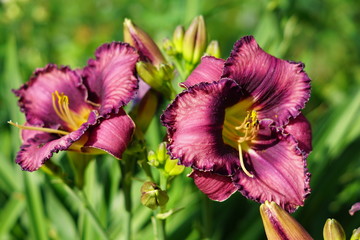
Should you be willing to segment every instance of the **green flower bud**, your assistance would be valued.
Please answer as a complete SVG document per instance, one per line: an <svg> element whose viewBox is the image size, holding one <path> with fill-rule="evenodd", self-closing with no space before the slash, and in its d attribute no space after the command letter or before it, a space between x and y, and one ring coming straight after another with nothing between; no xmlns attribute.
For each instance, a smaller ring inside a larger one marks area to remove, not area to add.
<svg viewBox="0 0 360 240"><path fill-rule="evenodd" d="M160 166L159 165L159 160L158 162L157 157L155 153L156 152L154 152L150 150L148 153L148 161L149 165L156 167Z"/></svg>
<svg viewBox="0 0 360 240"><path fill-rule="evenodd" d="M169 158L169 159L166 160L164 169L166 173L170 176L173 176L181 174L184 171L185 167L185 166L177 164L177 160L173 160Z"/></svg>
<svg viewBox="0 0 360 240"><path fill-rule="evenodd" d="M162 63L165 63L166 61L160 50L156 44L148 34L140 28L134 24L128 19L124 19L124 41L128 43L139 51L141 60L146 61L150 61L153 65L157 66Z"/></svg>
<svg viewBox="0 0 360 240"><path fill-rule="evenodd" d="M265 201L265 203L260 205L260 211L263 223L268 240L289 239L297 239L308 240L313 239L300 224L288 213L280 207L274 202Z"/></svg>
<svg viewBox="0 0 360 240"><path fill-rule="evenodd" d="M165 160L169 159L169 155L167 153L166 144L165 142L161 142L159 146L157 152L157 158L160 163L160 164L164 164L165 162Z"/></svg>
<svg viewBox="0 0 360 240"><path fill-rule="evenodd" d="M327 219L323 229L323 234L324 240L346 240L346 236L344 230L339 222L338 222L334 219Z"/></svg>
<svg viewBox="0 0 360 240"><path fill-rule="evenodd" d="M170 39L166 38L165 38L162 43L162 47L166 54L170 56L174 56L178 53L177 52L175 48L174 44Z"/></svg>
<svg viewBox="0 0 360 240"><path fill-rule="evenodd" d="M167 191L162 191L155 183L151 182L145 182L141 188L141 203L145 206L150 208L154 210L155 209L159 206L163 206L168 202L169 198L166 192Z"/></svg>
<svg viewBox="0 0 360 240"><path fill-rule="evenodd" d="M221 54L219 45L218 41L214 40L210 42L207 47L206 52L207 55L213 56L217 58L220 58L221 56Z"/></svg>
<svg viewBox="0 0 360 240"><path fill-rule="evenodd" d="M177 26L173 34L173 42L175 49L177 53L181 53L182 52L183 44L184 35L185 31L183 26Z"/></svg>
<svg viewBox="0 0 360 240"><path fill-rule="evenodd" d="M354 229L351 237L350 240L360 240L360 228L356 228L358 229Z"/></svg>
<svg viewBox="0 0 360 240"><path fill-rule="evenodd" d="M200 59L204 52L206 45L206 29L204 20L202 16L199 16L194 19L185 33L183 43L183 56L186 61L190 63L194 64L198 63Z"/></svg>

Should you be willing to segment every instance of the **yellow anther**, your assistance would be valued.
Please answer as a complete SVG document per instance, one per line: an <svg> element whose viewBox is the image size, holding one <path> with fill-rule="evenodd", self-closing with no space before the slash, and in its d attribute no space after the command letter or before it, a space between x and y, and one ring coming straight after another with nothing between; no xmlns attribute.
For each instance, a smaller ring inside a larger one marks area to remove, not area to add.
<svg viewBox="0 0 360 240"><path fill-rule="evenodd" d="M72 130L75 130L79 128L83 123L87 121L87 118L89 114L90 110L86 111L85 110L85 114L79 114L73 111L69 108L69 97L62 93L60 95L56 90L52 95L52 102L53 108L55 112L59 117L62 120L68 125L66 126Z"/></svg>

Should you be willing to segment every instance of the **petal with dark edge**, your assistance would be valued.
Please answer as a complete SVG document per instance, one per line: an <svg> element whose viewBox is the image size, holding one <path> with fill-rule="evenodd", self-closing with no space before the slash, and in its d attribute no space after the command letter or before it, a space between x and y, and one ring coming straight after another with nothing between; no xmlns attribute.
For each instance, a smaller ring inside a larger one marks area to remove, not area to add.
<svg viewBox="0 0 360 240"><path fill-rule="evenodd" d="M53 134L46 133L42 133L35 135L32 139L27 139L21 147L16 157L16 162L21 166L23 170L30 171L34 171L41 167L47 160L51 158L53 154L63 150L67 150L71 145L82 137L90 125L95 123L95 118L94 116L90 118L92 122L88 122L82 125L79 129L59 138L57 135ZM31 135L25 134L29 137Z"/></svg>
<svg viewBox="0 0 360 240"><path fill-rule="evenodd" d="M231 177L215 174L211 172L203 172L194 170L189 176L189 177L193 178L196 185L199 189L211 199L217 201L224 201L230 197L237 189L233 183L232 182Z"/></svg>
<svg viewBox="0 0 360 240"><path fill-rule="evenodd" d="M247 93L253 97L254 101L253 109L258 111L259 119L266 118L270 118L274 120L277 126L281 126L287 123L290 117L296 117L300 112L299 110L304 107L310 96L310 79L304 71L304 64L287 61L279 59L268 54L260 48L252 36L247 36L236 42L230 56L225 63L223 77L234 79Z"/></svg>
<svg viewBox="0 0 360 240"><path fill-rule="evenodd" d="M353 204L350 210L349 209L349 214L352 215L356 214L354 213L360 210L360 202L356 202L358 203Z"/></svg>
<svg viewBox="0 0 360 240"><path fill-rule="evenodd" d="M247 153L243 155L250 164L248 168L255 177L248 177L241 169L233 178L234 183L245 197L262 203L267 200L275 202L283 208L290 212L295 211L298 206L302 206L306 197L310 192L310 188L309 184L310 178L310 174L307 169L305 159L303 155L297 147L295 140L289 135L287 136L281 136L282 139L272 146L259 150L249 149Z"/></svg>
<svg viewBox="0 0 360 240"><path fill-rule="evenodd" d="M89 100L100 105L99 113L103 116L111 112L117 113L121 107L127 104L132 98L136 92L135 90L138 88L138 81L134 74L135 69L135 65L139 57L134 48L127 44L119 42L113 42L109 44L104 44L97 49L95 53L96 59L90 59L87 66L83 69L84 83L89 91Z"/></svg>
<svg viewBox="0 0 360 240"><path fill-rule="evenodd" d="M97 125L89 129L89 138L82 151L86 152L90 150L91 152L91 148L95 148L103 150L120 159L123 153L127 147L132 137L134 131L135 125L131 118L127 115L123 109L121 109L117 115L111 115L110 118L101 120L100 124Z"/></svg>
<svg viewBox="0 0 360 240"><path fill-rule="evenodd" d="M36 70L30 81L14 92L20 98L19 103L21 110L25 113L27 122L32 125L43 125L52 126L60 124L63 125L65 124L56 113L53 106L52 95L56 90L59 94L64 93L69 99L69 108L73 111L80 113L83 108L92 108L85 102L86 96L86 88L82 85L80 76L74 71L67 67L58 68L56 65L50 64L44 68Z"/></svg>
<svg viewBox="0 0 360 240"><path fill-rule="evenodd" d="M219 59L211 56L206 56L201 59L201 63L197 66L189 76L186 81L180 84L181 85L187 88L188 88L196 84L203 82L209 82L218 81L222 75L224 64L225 61L223 59Z"/></svg>
<svg viewBox="0 0 360 240"><path fill-rule="evenodd" d="M310 124L303 114L298 115L295 119L290 119L290 120L289 124L285 126L285 131L293 136L297 140L298 144L298 146L304 153L309 154L312 150L312 137L311 126Z"/></svg>
<svg viewBox="0 0 360 240"><path fill-rule="evenodd" d="M219 174L226 175L231 175L238 166L239 159L237 151L223 142L222 136L222 132L225 112L225 108L234 104L240 100L242 96L240 87L233 80L223 79L218 82L208 83L201 83L181 92L164 112L161 117L162 123L167 129L169 141L168 148L172 158L178 158L183 165L194 168L198 170L213 171Z"/></svg>

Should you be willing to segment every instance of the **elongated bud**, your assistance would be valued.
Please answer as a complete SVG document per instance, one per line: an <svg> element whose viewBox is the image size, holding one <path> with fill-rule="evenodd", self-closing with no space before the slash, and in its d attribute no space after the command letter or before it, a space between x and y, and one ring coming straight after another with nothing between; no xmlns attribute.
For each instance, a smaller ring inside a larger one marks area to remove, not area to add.
<svg viewBox="0 0 360 240"><path fill-rule="evenodd" d="M210 56L215 56L213 57L220 58L221 56L221 54L219 45L218 41L214 40L212 40L208 45L205 53Z"/></svg>
<svg viewBox="0 0 360 240"><path fill-rule="evenodd" d="M205 50L206 46L206 29L204 20L202 16L199 16L194 19L189 27L185 33L183 43L183 56L186 61L190 63L195 64L199 61Z"/></svg>
<svg viewBox="0 0 360 240"><path fill-rule="evenodd" d="M193 64L197 64L200 60L204 53L206 47L207 39L206 34L207 36L205 24L204 20L202 16L199 16L199 21L197 30L196 39L192 61Z"/></svg>
<svg viewBox="0 0 360 240"><path fill-rule="evenodd" d="M350 240L360 240L360 228L356 228L358 229L354 229L351 237Z"/></svg>
<svg viewBox="0 0 360 240"><path fill-rule="evenodd" d="M185 31L183 26L177 26L173 34L173 42L175 49L177 53L181 53L182 52L184 36Z"/></svg>
<svg viewBox="0 0 360 240"><path fill-rule="evenodd" d="M136 48L139 52L142 61L149 61L156 66L162 63L165 63L165 59L160 50L156 44L148 34L140 28L134 24L128 19L124 19L124 41L128 43L132 46Z"/></svg>
<svg viewBox="0 0 360 240"><path fill-rule="evenodd" d="M161 142L159 146L157 152L157 157L158 161L162 164L166 162L164 161L169 158L169 155L167 153L166 144L165 142Z"/></svg>
<svg viewBox="0 0 360 240"><path fill-rule="evenodd" d="M334 219L327 219L327 220L324 226L323 233L324 240L346 240L346 236L344 230L339 222L338 222Z"/></svg>
<svg viewBox="0 0 360 240"><path fill-rule="evenodd" d="M154 210L155 209L159 206L163 206L168 202L169 198L166 192L166 191L161 190L155 183L151 182L145 182L141 188L141 203L145 206L150 208Z"/></svg>
<svg viewBox="0 0 360 240"><path fill-rule="evenodd" d="M260 205L260 212L265 230L268 240L288 239L293 240L300 239L304 240L308 240L313 239L302 226L287 212L280 207L274 202L265 201L265 203Z"/></svg>

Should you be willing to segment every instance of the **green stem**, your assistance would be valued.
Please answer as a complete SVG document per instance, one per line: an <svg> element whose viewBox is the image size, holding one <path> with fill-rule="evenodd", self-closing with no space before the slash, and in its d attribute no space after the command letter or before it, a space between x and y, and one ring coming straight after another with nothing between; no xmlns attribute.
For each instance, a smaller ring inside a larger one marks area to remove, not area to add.
<svg viewBox="0 0 360 240"><path fill-rule="evenodd" d="M50 178L55 179L56 179L58 183L62 186L67 193L76 199L83 205L85 209L87 214L89 214L90 218L95 226L98 232L102 237L102 239L109 239L109 238L97 215L95 211L88 200L87 196L85 194L82 190L78 189L72 189L64 180L62 175L58 175L44 165L41 169L42 169L44 173L46 173Z"/></svg>
<svg viewBox="0 0 360 240"><path fill-rule="evenodd" d="M155 236L154 237L155 240L166 240L166 219L160 219L155 216L159 213L164 213L166 210L166 205L165 205L154 211L154 218L153 216L152 223L153 223ZM161 190L167 191L168 176L166 176L164 172L161 172L160 175L160 186Z"/></svg>
<svg viewBox="0 0 360 240"><path fill-rule="evenodd" d="M165 220L160 219L156 217L156 213L157 215L158 211L154 211L154 214L155 216L152 217L152 221L154 229L154 240L166 240L166 234L165 227L166 223Z"/></svg>
<svg viewBox="0 0 360 240"><path fill-rule="evenodd" d="M211 203L209 199L206 195L203 194L202 205L202 210L203 216L202 214L203 220L203 230L204 228L203 234L203 238L206 239L211 239L212 235L212 221L211 221L213 216L212 215L212 210Z"/></svg>
<svg viewBox="0 0 360 240"><path fill-rule="evenodd" d="M132 174L134 166L135 161L133 161L130 159L126 157L124 157L122 161L119 161L121 171L122 175L122 186L124 195L125 207L126 216L125 235L127 240L131 240L132 236L132 199L131 195L132 181Z"/></svg>
<svg viewBox="0 0 360 240"><path fill-rule="evenodd" d="M183 67L183 66L177 57L174 57L173 60L173 62L176 68L177 69L182 81L185 81L187 77L187 76Z"/></svg>

